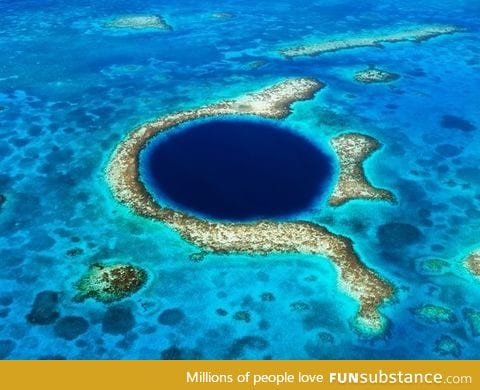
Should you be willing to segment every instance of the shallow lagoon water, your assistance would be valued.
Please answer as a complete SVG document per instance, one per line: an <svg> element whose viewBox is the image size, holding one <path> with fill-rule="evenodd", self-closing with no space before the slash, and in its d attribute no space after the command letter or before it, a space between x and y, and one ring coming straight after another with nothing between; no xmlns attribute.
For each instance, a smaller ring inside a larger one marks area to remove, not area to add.
<svg viewBox="0 0 480 390"><path fill-rule="evenodd" d="M479 4L475 1L326 1L309 3L292 1L260 2L211 2L183 1L181 6L155 1L73 1L1 1L0 74L0 192L6 199L0 206L0 259L3 271L0 277L0 358L140 359L179 358L479 358L480 340L468 327L464 310L480 310L480 283L462 267L465 255L480 244L479 118ZM396 193L398 205L353 200L340 208L314 207L301 218L326 225L333 232L349 236L366 264L397 286L397 300L383 309L391 324L384 338L369 340L356 333L350 324L356 309L355 302L338 288L334 267L309 255L272 254L267 256L206 255L200 263L189 260L198 250L162 224L140 218L118 204L111 195L104 177L105 165L115 146L132 129L161 115L237 96L289 77L314 76L328 85L313 100L294 104L292 115L281 122L326 150L331 137L353 130L375 137L385 146L365 163L369 180ZM452 23L468 28L466 33L438 37L420 44L408 42L285 61L276 55L276 49L294 42L306 42L333 35L428 23ZM108 306L92 300L74 303L75 283L93 262L129 261L147 269L151 278L143 290L125 300ZM114 31L104 28L103 21L124 14L162 14L174 30L167 32ZM364 86L354 81L353 74L371 64L401 75L394 83ZM431 323L415 316L413 308L428 304L444 306L454 311L456 322ZM38 295L46 290L48 299L52 323L41 325L27 321ZM460 347L458 356L444 354L435 347L444 334L454 339ZM165 310L179 310L185 315L172 326L161 323ZM449 264L435 273L424 269L426 260L438 258ZM417 240L407 239L412 228L384 228L392 223L412 225L422 233ZM71 316L87 321L75 320L77 333L66 332L62 324L72 324ZM234 17L218 20L210 16L220 8ZM250 321L235 320L237 311L250 313ZM447 155L444 144L461 149L458 155ZM264 293L273 294L274 300L263 300ZM387 244L393 240L405 245L392 247Z"/></svg>

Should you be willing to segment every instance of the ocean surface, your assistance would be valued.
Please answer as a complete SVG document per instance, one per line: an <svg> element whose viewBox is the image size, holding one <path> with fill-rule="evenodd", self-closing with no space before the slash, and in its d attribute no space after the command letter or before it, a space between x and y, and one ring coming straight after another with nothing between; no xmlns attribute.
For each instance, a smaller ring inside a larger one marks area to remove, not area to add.
<svg viewBox="0 0 480 390"><path fill-rule="evenodd" d="M0 302L0 359L480 359L480 336L467 320L466 313L480 310L480 280L464 269L464 258L480 244L480 0L350 1L229 1L77 0L0 0ZM352 324L359 304L338 285L337 272L330 261L317 256L294 254L249 255L209 254L194 262L201 249L191 245L164 224L139 217L115 200L105 179L105 167L115 147L135 127L166 114L230 98L294 77L313 77L328 85L311 100L295 103L290 116L278 122L335 159L329 140L342 133L357 132L374 137L384 146L365 163L365 174L374 185L394 192L398 203L354 200L340 207L329 207L322 196L298 213L298 218L326 226L332 232L349 237L364 263L395 286L395 299L380 308L389 321L385 334L374 337L360 333ZM467 29L463 32L436 37L420 43L398 42L287 60L277 53L282 48L339 37L349 37L432 24L450 24ZM76 283L93 263L129 262L148 271L148 282L140 291L118 302L106 304L90 299L76 303ZM124 15L162 15L172 30L112 28L107 22ZM363 84L354 80L355 73L372 65L401 76L391 83ZM439 319L420 314L425 304L442 307L449 315ZM30 321L37 311L52 314L46 324ZM435 258L442 267L427 268Z"/></svg>
<svg viewBox="0 0 480 390"><path fill-rule="evenodd" d="M306 139L272 121L211 119L206 121L179 127L178 131L169 131L160 135L141 152L140 171L144 183L161 205L185 211L204 219L226 221L255 221L261 219L272 219L283 220L313 206L331 190L334 160Z"/></svg>

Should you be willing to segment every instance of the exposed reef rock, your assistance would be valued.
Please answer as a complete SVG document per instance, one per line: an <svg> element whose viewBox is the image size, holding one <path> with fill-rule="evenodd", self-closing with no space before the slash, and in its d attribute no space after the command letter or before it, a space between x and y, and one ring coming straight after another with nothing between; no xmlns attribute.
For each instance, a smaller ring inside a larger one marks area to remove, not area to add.
<svg viewBox="0 0 480 390"><path fill-rule="evenodd" d="M346 38L344 39L332 40L306 45L297 46L283 49L280 52L284 57L289 58L300 56L313 56L328 52L333 52L341 50L363 47L382 47L381 43L388 42L392 43L404 41L413 41L420 42L441 35L465 31L465 29L459 27L448 25L435 25L433 26L425 26L413 28L392 32L372 34L371 36Z"/></svg>
<svg viewBox="0 0 480 390"><path fill-rule="evenodd" d="M480 249L478 249L474 251L466 258L465 265L468 270L474 275L478 277L480 277Z"/></svg>
<svg viewBox="0 0 480 390"><path fill-rule="evenodd" d="M398 74L385 71L374 67L370 67L370 68L357 72L354 77L357 81L368 84L371 83L385 83L390 82L396 80L400 77Z"/></svg>
<svg viewBox="0 0 480 390"><path fill-rule="evenodd" d="M118 28L141 29L153 29L168 30L172 30L172 27L166 23L164 19L160 16L152 15L130 15L126 16L118 17L108 22L106 25L111 28Z"/></svg>
<svg viewBox="0 0 480 390"><path fill-rule="evenodd" d="M191 120L222 115L256 115L268 118L283 118L289 114L291 104L297 101L309 99L325 85L315 80L304 78L284 81L255 93L248 94L234 100L229 100L196 109L171 114L133 130L116 148L107 167L107 179L116 198L137 214L152 219L162 221L180 234L183 238L207 251L221 253L246 253L250 254L295 253L318 254L321 259L329 258L337 268L341 286L359 302L360 308L358 314L359 321L373 331L383 332L385 320L379 312L379 306L394 295L392 286L361 262L350 239L332 233L322 226L303 221L282 223L283 222L261 221L250 223L217 223L193 217L185 213L166 208L158 204L147 191L139 176L139 153L150 139L159 133ZM344 196L363 195L365 190L379 197L392 197L385 191L373 189L360 179L354 182L363 184L359 192L353 188ZM360 147L344 143L355 151L360 150L363 157L372 151L360 141ZM358 167L349 168L356 172L359 168L358 162L346 158L353 156L351 151L346 150L344 161ZM364 138L355 136L352 142Z"/></svg>
<svg viewBox="0 0 480 390"><path fill-rule="evenodd" d="M139 290L145 283L147 279L147 273L141 268L127 264L117 264L109 265L95 264L90 267L88 272L77 282L76 286L79 291L74 300L81 301L90 297L102 302L107 303L123 299Z"/></svg>
<svg viewBox="0 0 480 390"><path fill-rule="evenodd" d="M391 202L395 202L395 197L390 191L373 187L366 178L363 166L364 161L375 151L380 148L380 143L372 137L360 134L351 133L338 136L331 140L331 144L339 159L340 167L340 173L339 178L332 194L329 200L330 205L335 206L341 205L351 200L356 199L383 200Z"/></svg>

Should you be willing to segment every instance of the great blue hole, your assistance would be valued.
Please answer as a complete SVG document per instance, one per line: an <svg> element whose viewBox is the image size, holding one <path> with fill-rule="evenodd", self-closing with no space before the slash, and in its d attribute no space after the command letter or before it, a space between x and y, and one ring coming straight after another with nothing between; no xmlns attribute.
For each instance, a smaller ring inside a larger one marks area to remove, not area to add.
<svg viewBox="0 0 480 390"><path fill-rule="evenodd" d="M143 149L140 159L140 176L150 194L161 204L202 217L218 220L239 221L286 217L304 211L320 200L329 188L333 172L333 163L331 157L303 137L271 121L258 121L251 119L217 119L190 123L156 137Z"/></svg>

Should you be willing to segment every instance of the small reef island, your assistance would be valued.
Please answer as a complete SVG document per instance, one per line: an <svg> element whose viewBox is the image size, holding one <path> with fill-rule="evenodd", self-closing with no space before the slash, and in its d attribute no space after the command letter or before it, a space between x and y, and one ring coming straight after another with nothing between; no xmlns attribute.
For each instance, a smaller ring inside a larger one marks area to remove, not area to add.
<svg viewBox="0 0 480 390"><path fill-rule="evenodd" d="M474 251L466 258L465 265L468 270L474 275L478 277L480 277L480 250L478 249Z"/></svg>
<svg viewBox="0 0 480 390"><path fill-rule="evenodd" d="M359 302L359 310L354 322L357 330L369 334L381 334L386 328L386 320L378 308L393 296L394 287L365 265L355 251L353 242L348 238L331 232L324 226L302 221L284 222L261 220L245 223L217 222L198 217L160 205L143 183L139 171L140 153L155 136L186 122L209 117L232 115L239 116L245 115L279 119L289 115L291 103L312 98L325 85L309 77L286 80L257 92L247 94L238 98L167 115L133 130L126 137L115 149L106 169L107 179L116 199L139 215L165 223L180 234L184 239L198 246L205 252L261 254L278 253L296 253L315 254L331 260L337 268L341 287ZM362 163L379 145L372 138L356 134L344 134L332 142L340 161L341 181L334 193L331 203L339 205L353 198L382 199L391 201L394 196L387 191L374 189L368 182L363 172Z"/></svg>
<svg viewBox="0 0 480 390"><path fill-rule="evenodd" d="M296 46L285 48L280 50L280 54L287 58L292 58L300 56L312 56L319 55L324 53L356 48L363 47L376 47L381 48L383 43L393 43L407 41L421 42L441 35L465 31L463 28L449 25L434 25L432 26L424 26L412 28L407 28L394 32L379 32L361 37L349 37L344 39L330 40L322 42Z"/></svg>
<svg viewBox="0 0 480 390"><path fill-rule="evenodd" d="M384 200L390 202L395 202L395 197L389 190L375 188L367 179L364 172L363 165L364 161L375 151L381 147L380 143L372 137L360 134L348 133L337 137L331 140L331 144L339 159L340 167L340 173L338 181L332 194L329 200L330 205L335 206L341 205L351 200L356 199Z"/></svg>
<svg viewBox="0 0 480 390"><path fill-rule="evenodd" d="M78 293L75 297L76 302L82 301L88 298L92 298L104 303L108 303L120 300L138 291L145 283L147 279L147 274L143 269L129 264L118 263L116 264L93 264L85 275L77 282L76 286Z"/></svg>
<svg viewBox="0 0 480 390"><path fill-rule="evenodd" d="M373 83L386 83L391 82L396 80L400 77L398 74L390 72L373 67L369 67L368 69L362 70L355 73L354 78L358 81L362 83L368 84Z"/></svg>
<svg viewBox="0 0 480 390"><path fill-rule="evenodd" d="M117 28L124 29L122 28L135 29L149 29L170 30L173 28L165 21L163 17L155 15L129 15L115 18L106 23L106 26L110 28Z"/></svg>

